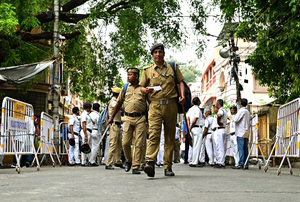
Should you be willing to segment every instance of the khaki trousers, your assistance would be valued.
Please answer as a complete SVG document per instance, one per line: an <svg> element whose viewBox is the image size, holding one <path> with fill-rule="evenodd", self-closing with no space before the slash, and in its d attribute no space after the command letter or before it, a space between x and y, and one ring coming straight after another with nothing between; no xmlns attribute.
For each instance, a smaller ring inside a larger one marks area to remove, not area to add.
<svg viewBox="0 0 300 202"><path fill-rule="evenodd" d="M145 145L146 135L147 137L147 131L146 120L145 116L140 116L142 117L126 117L124 118L123 127L123 138L122 143L123 149L125 156L127 162L132 162L132 169L137 169L140 167L142 154L143 149ZM133 154L132 156L131 149L131 144L133 147Z"/></svg>
<svg viewBox="0 0 300 202"><path fill-rule="evenodd" d="M114 123L110 126L109 133L109 146L108 155L106 163L107 166L112 165L114 161L114 159L116 159L115 163L118 164L122 164L121 158L122 146L121 138L120 127Z"/></svg>
<svg viewBox="0 0 300 202"><path fill-rule="evenodd" d="M177 103L173 103L166 105L154 104L150 104L149 111L149 137L147 150L146 155L146 161L152 161L156 162L160 143L161 130L162 126L162 122L164 121L164 137L165 141L164 150L164 170L172 167L173 152L175 141L175 135L178 109L177 107Z"/></svg>

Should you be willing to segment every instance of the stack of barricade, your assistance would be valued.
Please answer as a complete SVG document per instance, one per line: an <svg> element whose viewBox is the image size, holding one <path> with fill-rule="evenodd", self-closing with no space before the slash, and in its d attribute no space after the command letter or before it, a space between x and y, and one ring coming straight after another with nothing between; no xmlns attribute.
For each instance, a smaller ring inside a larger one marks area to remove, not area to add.
<svg viewBox="0 0 300 202"><path fill-rule="evenodd" d="M46 155L49 155L52 161L53 165L54 168L55 166L55 162L53 158L54 153L55 154L59 163L60 167L61 166L61 162L57 153L57 151L54 144L54 121L53 117L48 114L44 112L41 113L40 130L40 142L39 147L37 151L38 154L43 154L43 156L41 161L41 165Z"/></svg>
<svg viewBox="0 0 300 202"><path fill-rule="evenodd" d="M32 105L7 97L5 97L2 102L1 119L0 155L15 155L17 162L16 166L16 170L19 174L21 172L20 167L20 160L22 155L34 155L37 165L37 171L41 168L37 157L37 153L34 146L34 134L35 130L34 123L34 110Z"/></svg>
<svg viewBox="0 0 300 202"><path fill-rule="evenodd" d="M286 157L290 170L290 174L294 174L293 173L289 157L295 157L300 158L300 115L299 111L300 107L300 97L280 107L278 112L277 119L276 141L267 161L265 165L265 172L267 172L268 167L268 163L272 154L275 148L275 157L283 157L278 169L277 174L280 175L282 166Z"/></svg>

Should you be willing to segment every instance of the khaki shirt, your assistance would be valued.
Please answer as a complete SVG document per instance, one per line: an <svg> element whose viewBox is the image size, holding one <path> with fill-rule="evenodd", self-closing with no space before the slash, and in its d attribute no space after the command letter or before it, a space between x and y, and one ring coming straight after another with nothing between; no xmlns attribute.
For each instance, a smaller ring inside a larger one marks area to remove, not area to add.
<svg viewBox="0 0 300 202"><path fill-rule="evenodd" d="M125 100L125 112L130 113L141 113L145 111L146 109L146 96L142 93L141 92L141 86L139 85L135 87L133 86L129 83L124 98L123 87L122 90L118 97L117 101L121 103L123 103Z"/></svg>
<svg viewBox="0 0 300 202"><path fill-rule="evenodd" d="M114 97L113 97L110 102L108 109L109 109L109 117L111 117L115 106L116 106L117 102L117 99ZM121 122L121 110L119 110L116 114L113 121L116 122Z"/></svg>
<svg viewBox="0 0 300 202"><path fill-rule="evenodd" d="M140 85L144 87L153 86L161 86L162 90L160 91L154 91L151 93L149 93L149 100L158 100L176 98L178 96L176 91L175 86L174 72L171 66L168 62L165 62L162 68L159 67L155 64L145 67L142 76L140 83ZM184 78L183 75L179 69L177 64L175 64L175 68L178 85ZM157 70L163 75L161 75L155 70Z"/></svg>

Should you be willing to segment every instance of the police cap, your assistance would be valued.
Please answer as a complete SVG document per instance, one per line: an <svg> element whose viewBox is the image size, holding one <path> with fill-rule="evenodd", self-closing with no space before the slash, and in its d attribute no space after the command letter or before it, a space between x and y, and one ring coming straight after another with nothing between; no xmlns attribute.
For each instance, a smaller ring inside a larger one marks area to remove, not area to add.
<svg viewBox="0 0 300 202"><path fill-rule="evenodd" d="M159 43L158 43L154 45L153 45L150 50L151 51L151 55L153 55L153 53L156 49L160 49L164 51L164 45Z"/></svg>
<svg viewBox="0 0 300 202"><path fill-rule="evenodd" d="M113 87L115 88L112 88L112 92L115 93L119 94L121 90L121 89L117 87Z"/></svg>
<svg viewBox="0 0 300 202"><path fill-rule="evenodd" d="M137 68L135 67L131 67L127 69L127 72L130 73L138 73L141 71Z"/></svg>
<svg viewBox="0 0 300 202"><path fill-rule="evenodd" d="M98 103L94 103L93 106L93 110L99 109L100 108L100 104Z"/></svg>

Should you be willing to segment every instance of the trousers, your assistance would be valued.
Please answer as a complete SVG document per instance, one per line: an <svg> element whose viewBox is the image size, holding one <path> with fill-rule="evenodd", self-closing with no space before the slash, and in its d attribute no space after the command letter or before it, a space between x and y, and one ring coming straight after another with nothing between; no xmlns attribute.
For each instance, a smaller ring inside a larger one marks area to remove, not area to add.
<svg viewBox="0 0 300 202"><path fill-rule="evenodd" d="M212 134L213 145L213 149L214 161L215 165L216 164L218 160L217 157L218 159L217 152L217 142L216 144L217 137L217 133L215 130Z"/></svg>
<svg viewBox="0 0 300 202"><path fill-rule="evenodd" d="M104 158L103 163L105 163L106 165L107 159L109 148L109 135L107 135L106 138L105 145Z"/></svg>
<svg viewBox="0 0 300 202"><path fill-rule="evenodd" d="M96 162L97 155L99 150L99 147L96 147L99 145L100 137L101 139L100 134L98 130L94 130L93 128L91 135L91 142L92 146L91 149L91 153L90 157L89 162L92 164Z"/></svg>
<svg viewBox="0 0 300 202"><path fill-rule="evenodd" d="M230 137L230 141L232 150L232 154L234 158L235 162L235 166L238 166L239 164L239 155L237 141L237 136L235 135L231 135Z"/></svg>
<svg viewBox="0 0 300 202"><path fill-rule="evenodd" d="M120 130L120 127L114 123L110 126L109 133L109 147L107 159L106 165L108 166L113 164L115 159L115 163L118 164L122 164L121 158L122 148L122 142Z"/></svg>
<svg viewBox="0 0 300 202"><path fill-rule="evenodd" d="M224 147L225 133L225 129L218 129L214 132L217 134L216 137L216 141L217 157L217 164L225 165L225 151Z"/></svg>
<svg viewBox="0 0 300 202"><path fill-rule="evenodd" d="M212 134L207 134L203 139L203 143L201 148L200 161L201 162L205 162L205 150L207 154L209 159L209 164L213 164L214 163L213 156L213 142L211 140Z"/></svg>
<svg viewBox="0 0 300 202"><path fill-rule="evenodd" d="M190 164L194 165L198 164L199 160L200 153L201 151L202 141L203 129L199 127L193 127L191 131L193 135L193 148L192 163Z"/></svg>
<svg viewBox="0 0 300 202"><path fill-rule="evenodd" d="M74 135L75 145L73 146L69 145L69 151L68 156L69 164L80 164L79 153L79 139L78 135ZM69 140L72 136L72 134L70 133L68 134Z"/></svg>
<svg viewBox="0 0 300 202"><path fill-rule="evenodd" d="M87 154L84 154L82 151L81 154L81 162L82 164L86 164L90 158L91 153ZM87 132L88 140L87 142L91 148L91 134L88 130ZM81 135L83 142L85 138L85 135L82 129L81 131Z"/></svg>
<svg viewBox="0 0 300 202"><path fill-rule="evenodd" d="M238 150L239 154L239 166L244 166L248 153L248 140L249 142L248 138L237 137ZM248 162L245 164L248 165Z"/></svg>
<svg viewBox="0 0 300 202"><path fill-rule="evenodd" d="M164 120L164 138L165 142L164 147L164 169L172 168L172 162L173 152L175 141L175 136L177 116L176 117L178 110L177 106L177 102L166 105L154 104L151 103L149 109L149 137L147 150L146 155L146 161L152 161L157 162L157 155L159 148L160 137L161 135L162 123Z"/></svg>

